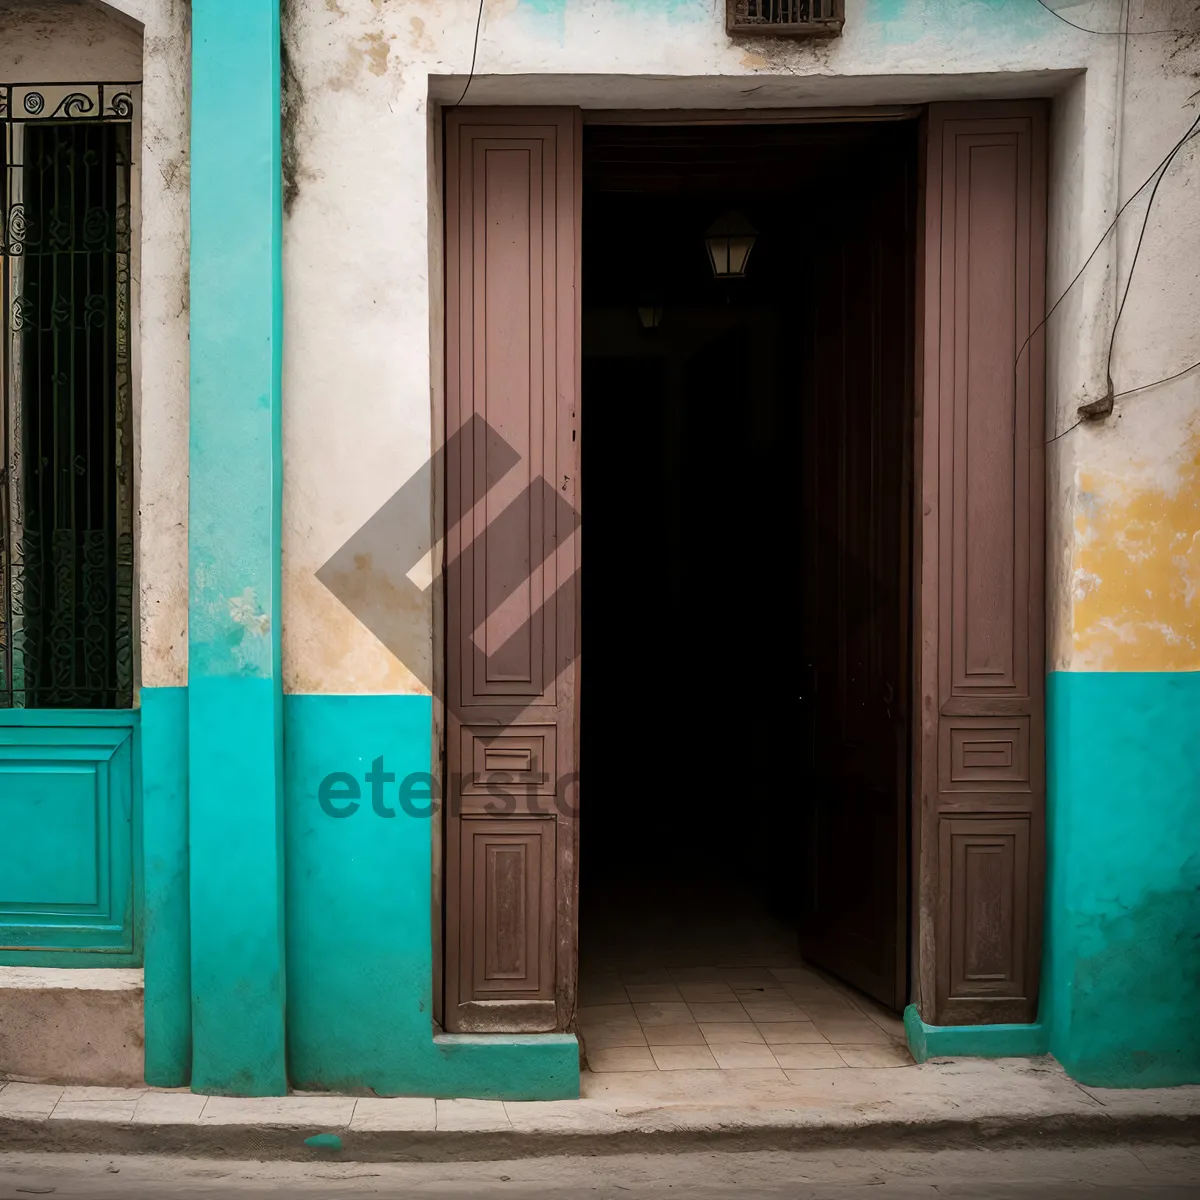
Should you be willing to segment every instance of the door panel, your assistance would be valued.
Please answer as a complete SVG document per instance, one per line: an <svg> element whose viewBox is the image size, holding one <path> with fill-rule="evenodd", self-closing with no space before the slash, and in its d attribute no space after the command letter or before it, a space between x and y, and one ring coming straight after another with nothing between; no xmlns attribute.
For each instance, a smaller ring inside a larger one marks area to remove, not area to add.
<svg viewBox="0 0 1200 1200"><path fill-rule="evenodd" d="M807 521L806 642L811 668L804 701L811 744L811 767L804 798L807 873L800 917L803 954L896 1010L905 1003L907 904L908 500L912 306L911 251L913 213L911 151L901 144L882 153L872 186L849 190L839 205L842 233L817 251L812 286L812 363L805 459Z"/></svg>
<svg viewBox="0 0 1200 1200"><path fill-rule="evenodd" d="M464 110L448 113L446 127L447 512L454 514L446 540L446 746L452 803L446 815L445 1027L458 1031L541 1031L567 1028L573 1016L576 920L576 719L578 532L578 114L573 110Z"/></svg>
<svg viewBox="0 0 1200 1200"><path fill-rule="evenodd" d="M468 909L475 935L472 940L472 977L474 998L490 1003L515 1000L528 1009L530 997L548 994L542 1005L545 1017L553 1017L555 831L553 821L473 817L464 819L460 825L461 887L464 908ZM512 1019L526 1019L529 1011L511 1013Z"/></svg>
<svg viewBox="0 0 1200 1200"><path fill-rule="evenodd" d="M940 1024L1022 1022L1036 1019L1041 936L1044 811L1043 454L1044 346L1040 333L1016 356L1045 311L1046 122L1044 104L1030 102L931 106L925 175L922 490L919 693L923 718L918 738L920 797L918 920L923 951L918 986L922 1018Z"/></svg>

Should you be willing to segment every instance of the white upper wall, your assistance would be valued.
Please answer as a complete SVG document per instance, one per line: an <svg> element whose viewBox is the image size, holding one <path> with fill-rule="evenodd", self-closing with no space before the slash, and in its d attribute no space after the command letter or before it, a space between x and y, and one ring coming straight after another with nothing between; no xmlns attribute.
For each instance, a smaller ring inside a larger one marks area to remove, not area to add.
<svg viewBox="0 0 1200 1200"><path fill-rule="evenodd" d="M316 579L316 572L427 458L440 417L441 313L436 100L460 96L471 64L476 0L284 0L286 146L284 441L284 666L289 691L420 691L418 680ZM1027 95L1053 95L1049 296L1058 296L1131 194L1192 120L1200 77L1199 38L1169 34L1123 38L1075 31L1034 0L848 0L845 35L827 42L726 38L721 0L485 0L474 76L466 103L555 103L595 108L820 106ZM141 682L153 686L186 683L188 83L190 7L182 0L0 0L0 78L18 81L142 77L139 431ZM1194 635L1191 488L1200 484L1200 373L1121 400L1109 421L1073 429L1049 448L1051 666L1107 669L1200 667ZM1195 143L1180 154L1159 193L1111 358L1116 391L1157 378L1200 358L1194 319L1200 273L1200 223L1194 220ZM1071 427L1078 403L1103 395L1115 295L1129 273L1144 191L1050 323L1048 435ZM1132 30L1194 29L1199 21L1192 0L1130 0ZM1122 23L1122 0L1047 1L1073 22L1114 31ZM433 593L415 611L396 612L404 639L432 659Z"/></svg>
<svg viewBox="0 0 1200 1200"><path fill-rule="evenodd" d="M476 0L291 0L285 7L289 208L285 226L285 681L296 691L418 690L417 680L315 579L315 573L426 459L440 408L440 217L432 156L440 140L434 102L459 99L472 61ZM1049 294L1056 298L1101 236L1115 209L1187 126L1197 86L1195 37L1138 36L1125 65L1122 38L1073 30L1034 0L847 0L844 36L823 43L766 38L731 41L724 32L724 0L484 0L475 72L465 103L577 104L586 108L761 107L915 102L1022 95L1055 97ZM1178 450L1197 408L1196 381L1184 381L1165 406L1130 403L1103 428L1080 428L1052 445L1054 496L1050 519L1053 663L1086 665L1074 646L1075 528L1084 466L1135 444L1150 477ZM1195 349L1193 290L1200 260L1198 234L1182 218L1187 167L1179 161L1171 229L1145 250L1113 360L1121 381L1147 377ZM1067 428L1078 404L1103 394L1116 258L1127 268L1131 245L1124 231L1106 243L1052 325L1049 429ZM1190 4L1132 2L1131 29L1200 28ZM1075 4L1049 0L1069 21L1111 31L1122 27L1120 0ZM395 615L416 639L432 644L433 594L421 611Z"/></svg>

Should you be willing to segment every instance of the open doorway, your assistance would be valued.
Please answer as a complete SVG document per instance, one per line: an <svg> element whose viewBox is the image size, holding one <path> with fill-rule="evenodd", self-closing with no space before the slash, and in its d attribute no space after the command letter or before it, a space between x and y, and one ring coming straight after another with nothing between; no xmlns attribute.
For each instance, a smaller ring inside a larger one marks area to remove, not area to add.
<svg viewBox="0 0 1200 1200"><path fill-rule="evenodd" d="M748 965L797 954L897 1009L910 994L931 1025L1031 1022L1038 1011L1044 808L1043 450L1046 157L1045 103L931 104L917 124L900 120L678 124L586 124L579 109L457 108L446 115L445 771L455 793L444 813L445 1028L459 1033L570 1031L593 995L588 982L608 956L659 973L712 968L711 953ZM732 208L759 230L744 280L715 280L703 250L705 229ZM581 601L580 489L588 493L588 586ZM580 608L590 668L580 669ZM907 841L920 865L909 891ZM913 432L919 424L921 453L913 483ZM914 179L923 193L918 246ZM920 541L910 525L919 486Z"/></svg>
<svg viewBox="0 0 1200 1200"><path fill-rule="evenodd" d="M582 471L587 515L588 568L581 623L587 665L581 690L580 951L581 1005L617 1001L619 991L669 1003L703 995L719 1005L732 984L778 996L782 1021L792 1001L782 984L809 982L808 967L821 968L898 1012L908 995L911 510L917 131L912 121L838 124L585 126L583 149ZM742 277L717 277L704 238L722 218L756 237Z"/></svg>

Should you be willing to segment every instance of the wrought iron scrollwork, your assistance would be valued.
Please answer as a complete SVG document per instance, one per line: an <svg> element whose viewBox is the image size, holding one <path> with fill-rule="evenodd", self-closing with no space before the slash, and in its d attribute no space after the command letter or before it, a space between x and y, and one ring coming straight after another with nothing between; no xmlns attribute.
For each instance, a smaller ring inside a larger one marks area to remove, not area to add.
<svg viewBox="0 0 1200 1200"><path fill-rule="evenodd" d="M61 117L72 120L76 120L89 114L96 108L96 100L81 92L73 92L59 102L51 117Z"/></svg>
<svg viewBox="0 0 1200 1200"><path fill-rule="evenodd" d="M30 90L23 95L22 107L27 117L52 119L79 120L93 114L97 106L97 98L82 91L70 92L57 101L54 108L47 114L46 110L47 102L44 94L40 91Z"/></svg>
<svg viewBox="0 0 1200 1200"><path fill-rule="evenodd" d="M0 122L9 126L0 213L0 307L4 341L0 369L0 707L111 708L132 705L135 661L132 436L130 171L137 86L128 84L0 85Z"/></svg>
<svg viewBox="0 0 1200 1200"><path fill-rule="evenodd" d="M11 205L8 210L2 252L4 256L17 257L24 253L25 245L28 229L25 213L24 205L18 202Z"/></svg>
<svg viewBox="0 0 1200 1200"><path fill-rule="evenodd" d="M107 121L130 122L135 116L139 84L132 82L52 84L0 84L0 123L23 121Z"/></svg>

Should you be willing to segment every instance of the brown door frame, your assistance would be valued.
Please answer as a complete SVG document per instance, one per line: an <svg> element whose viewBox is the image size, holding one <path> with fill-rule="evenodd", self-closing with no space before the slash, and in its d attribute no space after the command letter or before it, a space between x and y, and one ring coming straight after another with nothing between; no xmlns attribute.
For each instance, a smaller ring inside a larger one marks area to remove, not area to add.
<svg viewBox="0 0 1200 1200"><path fill-rule="evenodd" d="M928 253L941 236L941 219L930 202L931 134L939 137L947 119L1010 119L1029 122L1034 176L1034 216L1030 234L1030 260L1042 283L1033 282L1031 315L1044 299L1047 112L1045 102L983 101L929 106L715 112L702 110L574 112L576 132L582 123L735 124L919 119L915 326L915 346L911 364L912 440L906 450L912 506L909 605L912 752L909 773L909 865L902 908L910 964L909 993L928 1022L1033 1020L1036 1015L1044 860L1044 746L1036 735L1029 748L1034 775L1029 791L1028 926L1021 996L1000 997L1000 1004L949 1004L947 904L950 884L940 863L938 790L939 768L938 722L929 715L937 709L937 631L928 627L931 612L937 612L938 580L922 553L931 540L937 545L937 422L925 422L925 413L936 397L937 378L931 359L940 343L930 324L935 284L928 269ZM573 1029L578 965L577 914L577 823L570 822L568 884L558 888L555 987L558 1029ZM1035 435L1030 442L1031 534L1036 543L1030 561L1032 595L1041 596L1045 523L1040 490L1044 473L1040 420L1044 387L1044 343L1037 335L1026 352L1027 370L1022 373ZM452 945L444 860L434 863L434 877L442 886L434 922L446 947ZM441 1010L450 969L435 956L435 1008ZM1038 658L1031 715L1034 725L1045 719L1039 681L1045 681ZM574 163L576 228L580 228L582 152L577 149ZM443 250L449 240L446 166L442 163ZM436 117L435 135L442 147L453 109L442 107ZM1044 599L1033 620L1035 649L1044 644ZM444 683L447 679L446 647L450 630L443 610L440 666ZM446 773L449 722L442 721L438 759ZM528 109L462 110L474 116L500 113L519 119ZM577 356L571 420L579 416L579 365ZM440 858L450 850L444 835L434 838L434 852ZM574 297L576 337L580 326L581 288ZM443 347L443 390L449 371L449 342ZM578 721L571 728L578 762Z"/></svg>

